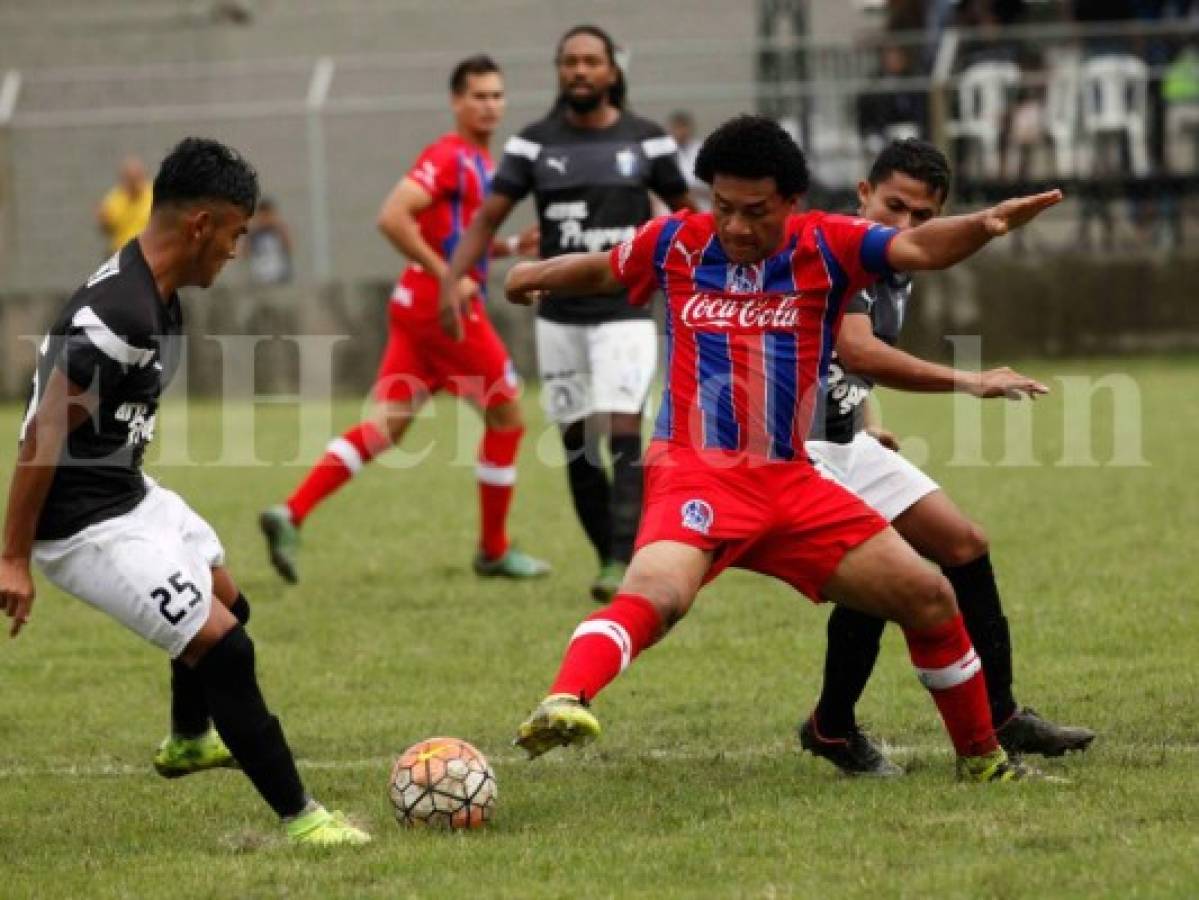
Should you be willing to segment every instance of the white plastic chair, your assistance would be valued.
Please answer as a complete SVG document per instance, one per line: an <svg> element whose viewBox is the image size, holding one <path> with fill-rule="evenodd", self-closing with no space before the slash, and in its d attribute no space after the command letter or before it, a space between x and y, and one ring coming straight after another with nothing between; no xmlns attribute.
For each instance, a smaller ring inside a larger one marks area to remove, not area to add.
<svg viewBox="0 0 1199 900"><path fill-rule="evenodd" d="M1021 80L1019 66L1009 62L988 61L976 63L965 69L958 77L959 119L946 124L949 136L977 142L981 148L982 170L986 177L1000 178L1002 161L1001 150L1001 137L1010 96Z"/></svg>
<svg viewBox="0 0 1199 900"><path fill-rule="evenodd" d="M1071 178L1074 174L1079 112L1080 74L1077 54L1065 54L1050 59L1046 88L1045 129L1053 145L1055 173L1059 178Z"/></svg>
<svg viewBox="0 0 1199 900"><path fill-rule="evenodd" d="M1085 138L1082 147L1085 152L1084 174L1092 171L1098 142L1108 137L1124 137L1127 141L1133 175L1139 178L1149 176L1150 168L1147 138L1148 122L1148 67L1141 59L1130 54L1107 54L1084 61L1081 68L1082 126Z"/></svg>

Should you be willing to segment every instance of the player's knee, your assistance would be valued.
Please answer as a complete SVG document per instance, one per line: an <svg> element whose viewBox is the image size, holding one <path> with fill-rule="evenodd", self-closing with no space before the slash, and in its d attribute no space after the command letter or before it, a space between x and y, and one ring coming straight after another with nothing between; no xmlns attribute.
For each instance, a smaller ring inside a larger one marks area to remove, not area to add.
<svg viewBox="0 0 1199 900"><path fill-rule="evenodd" d="M960 566L972 562L990 551L987 536L981 527L972 521L966 520L945 549L945 558L940 560L941 564L950 567Z"/></svg>
<svg viewBox="0 0 1199 900"><path fill-rule="evenodd" d="M629 593L644 597L655 609L660 619L663 634L672 628L688 611L691 600L682 589L668 578L653 574L639 574L629 573L621 587L621 593Z"/></svg>
<svg viewBox="0 0 1199 900"><path fill-rule="evenodd" d="M200 658L194 669L207 682L227 685L254 679L255 663L255 648L252 640L240 623L231 629Z"/></svg>
<svg viewBox="0 0 1199 900"><path fill-rule="evenodd" d="M924 569L919 575L915 574L906 579L902 587L902 601L896 620L904 627L923 629L933 627L953 617L957 612L957 605L951 585L943 575L931 569Z"/></svg>

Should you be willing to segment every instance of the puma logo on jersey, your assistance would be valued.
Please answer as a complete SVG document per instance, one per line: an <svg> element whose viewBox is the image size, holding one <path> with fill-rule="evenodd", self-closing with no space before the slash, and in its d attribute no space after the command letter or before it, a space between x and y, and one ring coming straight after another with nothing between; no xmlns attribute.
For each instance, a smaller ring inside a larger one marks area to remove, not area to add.
<svg viewBox="0 0 1199 900"><path fill-rule="evenodd" d="M432 190L436 183L436 176L437 172L436 167L431 160L425 160L413 173L413 178L426 188Z"/></svg>
<svg viewBox="0 0 1199 900"><path fill-rule="evenodd" d="M675 241L674 247L684 258L688 267L693 269L697 266L699 258L702 254L702 248L698 248L689 251L681 241Z"/></svg>
<svg viewBox="0 0 1199 900"><path fill-rule="evenodd" d="M565 175L567 166L567 156L556 157L546 156L546 163L547 167L554 169L561 175Z"/></svg>

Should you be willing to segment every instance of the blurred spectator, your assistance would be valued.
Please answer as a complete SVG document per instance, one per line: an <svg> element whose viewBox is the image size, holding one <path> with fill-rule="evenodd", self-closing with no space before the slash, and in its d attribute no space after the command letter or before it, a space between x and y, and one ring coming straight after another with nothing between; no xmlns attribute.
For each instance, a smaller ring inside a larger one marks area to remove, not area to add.
<svg viewBox="0 0 1199 900"><path fill-rule="evenodd" d="M292 279L292 244L289 229L279 214L273 200L265 196L260 202L257 210L249 225L246 237L246 252L251 282L260 285L275 285L287 283Z"/></svg>
<svg viewBox="0 0 1199 900"><path fill-rule="evenodd" d="M1046 144L1047 136L1043 105L1032 88L1026 86L1021 88L1010 115L1008 130L1006 176L1009 180L1022 183L1031 180L1034 155Z"/></svg>
<svg viewBox="0 0 1199 900"><path fill-rule="evenodd" d="M148 179L144 165L138 157L130 155L123 161L119 170L118 183L109 190L100 203L96 215L98 223L105 236L109 253L115 253L144 229L149 219L152 202L152 186Z"/></svg>
<svg viewBox="0 0 1199 900"><path fill-rule="evenodd" d="M701 144L696 135L696 128L693 115L688 110L677 110L668 117L667 129L678 145L678 160L689 191L701 210L707 210L711 207L709 186L698 180L694 173L695 163Z"/></svg>
<svg viewBox="0 0 1199 900"><path fill-rule="evenodd" d="M880 77L877 82L878 90L860 95L857 100L858 127L867 154L874 157L891 140L926 136L928 132L928 99L926 91L911 88L905 81L915 75L908 51L901 45L887 45L880 49Z"/></svg>
<svg viewBox="0 0 1199 900"><path fill-rule="evenodd" d="M1177 175L1194 174L1199 168L1199 47L1189 45L1181 51L1166 69L1162 84L1161 95L1166 105L1166 155L1170 172Z"/></svg>

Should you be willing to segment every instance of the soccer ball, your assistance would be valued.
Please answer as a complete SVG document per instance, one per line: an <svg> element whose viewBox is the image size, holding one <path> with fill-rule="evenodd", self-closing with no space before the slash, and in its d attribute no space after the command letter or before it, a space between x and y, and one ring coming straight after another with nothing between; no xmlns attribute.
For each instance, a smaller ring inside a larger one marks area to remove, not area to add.
<svg viewBox="0 0 1199 900"><path fill-rule="evenodd" d="M468 742L456 738L438 737L422 741L407 749L396 762L391 772L389 791L397 821L404 826L430 826L456 830L480 828L490 820L496 804L497 788L494 774L484 755Z"/></svg>

